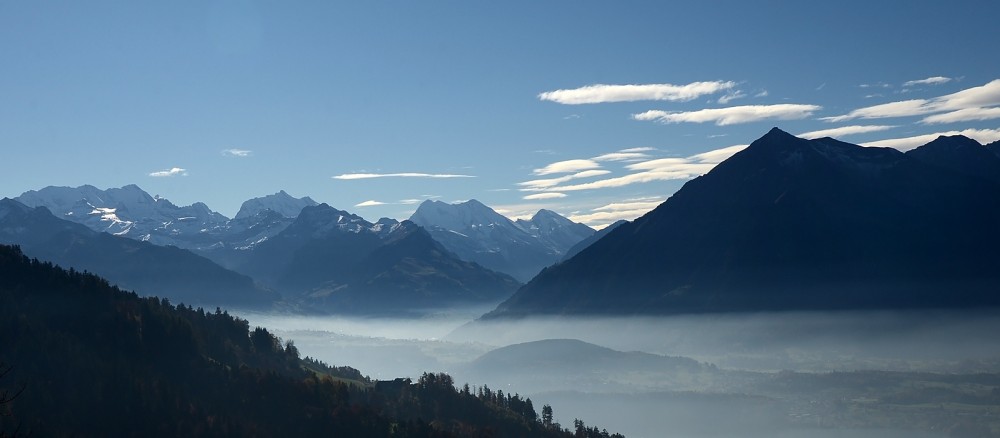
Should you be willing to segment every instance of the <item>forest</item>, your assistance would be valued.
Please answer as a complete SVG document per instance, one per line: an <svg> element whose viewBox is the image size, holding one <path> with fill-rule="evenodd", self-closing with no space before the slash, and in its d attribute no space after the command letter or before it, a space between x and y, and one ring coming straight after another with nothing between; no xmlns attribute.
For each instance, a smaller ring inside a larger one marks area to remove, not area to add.
<svg viewBox="0 0 1000 438"><path fill-rule="evenodd" d="M443 373L425 373L415 381L408 379L373 381L351 367L336 367L301 355L292 341L283 341L264 328L253 326L221 309L207 310L122 290L97 276L26 257L17 246L0 247L0 437L31 436L259 436L514 437L622 437L575 419L572 430L552 421L553 407L546 405L539 416L530 399L484 386L457 388L451 376Z"/></svg>

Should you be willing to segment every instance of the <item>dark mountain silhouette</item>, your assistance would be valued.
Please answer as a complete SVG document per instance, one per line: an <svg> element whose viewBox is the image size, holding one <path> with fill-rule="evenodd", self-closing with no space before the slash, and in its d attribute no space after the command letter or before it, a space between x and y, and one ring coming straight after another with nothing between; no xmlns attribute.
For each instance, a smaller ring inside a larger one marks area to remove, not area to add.
<svg viewBox="0 0 1000 438"><path fill-rule="evenodd" d="M530 220L521 220L514 222L475 199L453 205L431 199L423 202L411 216L411 221L427 229L433 238L464 260L475 262L490 269L508 274L521 281L527 281L545 267L557 262L572 245L591 235L595 231L584 225L575 223L551 211L541 210Z"/></svg>
<svg viewBox="0 0 1000 438"><path fill-rule="evenodd" d="M205 258L185 250L170 246L165 247L91 230L84 225L59 219L44 207L32 208L12 199L5 198L0 201L0 243L19 244L28 255L52 261L64 267L100 274L124 289L132 289L143 295L155 295L168 298L176 302L234 307L256 307L269 306L279 299L279 294L256 285L251 278L223 268Z"/></svg>
<svg viewBox="0 0 1000 438"><path fill-rule="evenodd" d="M485 318L539 314L669 314L673 313L807 309L905 308L997 306L1000 302L1000 254L996 250L1000 245L1000 185L963 169L953 170L915 158L924 153L903 154L895 149L862 147L828 138L804 141L776 128L706 174L689 182L656 209L631 223L620 226L570 260L545 270Z"/></svg>
<svg viewBox="0 0 1000 438"><path fill-rule="evenodd" d="M506 275L491 271L474 263L462 261L431 238L425 230L408 221L402 223L389 219L371 223L356 215L321 204L304 208L296 220L280 233L251 249L234 256L233 267L295 297L300 297L308 303L336 312L391 313L416 309L496 302L509 296L520 284Z"/></svg>
<svg viewBox="0 0 1000 438"><path fill-rule="evenodd" d="M1000 141L995 141L995 142L985 145L986 148L995 154L995 155L1000 156Z"/></svg>
<svg viewBox="0 0 1000 438"><path fill-rule="evenodd" d="M0 387L5 400L14 395L14 403L5 404L0 420L0 436L234 436L479 437L484 436L571 437L580 435L543 425L529 398L497 392L458 390L450 375L425 373L417 380L371 381L354 368L330 366L310 358L301 359L295 345L218 309L214 312L176 305L154 297L142 298L112 286L100 277L60 269L47 262L27 259L17 247L0 245Z"/></svg>
<svg viewBox="0 0 1000 438"><path fill-rule="evenodd" d="M969 174L1000 183L1000 156L974 140L960 135L954 136L942 136L927 144L907 152L906 154L931 166L938 167L961 173Z"/></svg>
<svg viewBox="0 0 1000 438"><path fill-rule="evenodd" d="M619 220L596 232L589 237L579 242L571 247L566 252L561 261L568 260L606 235L621 225L628 223L626 220Z"/></svg>

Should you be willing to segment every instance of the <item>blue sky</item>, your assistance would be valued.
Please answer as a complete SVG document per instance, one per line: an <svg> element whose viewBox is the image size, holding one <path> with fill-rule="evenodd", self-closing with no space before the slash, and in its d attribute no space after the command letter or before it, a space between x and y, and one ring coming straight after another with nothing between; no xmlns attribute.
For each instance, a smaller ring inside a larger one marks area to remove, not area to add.
<svg viewBox="0 0 1000 438"><path fill-rule="evenodd" d="M450 202L475 198L515 217L546 207L596 226L621 218L631 219L658 203L727 154L709 152L749 143L775 125L795 135L838 128L828 134L856 144L919 137L876 144L907 148L935 133L962 131L986 141L1000 138L1000 59L997 2L625 2L19 2L0 0L0 197L50 185L117 187L132 183L183 206L198 200L231 217L245 199L284 190L374 219L408 217L420 200L432 198Z"/></svg>

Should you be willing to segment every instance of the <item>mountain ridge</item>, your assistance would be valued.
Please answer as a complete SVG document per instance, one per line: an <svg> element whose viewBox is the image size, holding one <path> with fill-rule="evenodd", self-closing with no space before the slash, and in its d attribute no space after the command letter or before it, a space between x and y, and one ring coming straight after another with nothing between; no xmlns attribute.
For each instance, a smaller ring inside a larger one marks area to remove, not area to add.
<svg viewBox="0 0 1000 438"><path fill-rule="evenodd" d="M966 174L933 166L891 148L867 148L827 138L808 140L797 138L776 128L706 174L690 181L653 211L613 231L564 263L546 269L485 318L524 316L537 313L576 314L656 314L808 309L979 306L1000 304L1000 276L990 266L997 261L986 248L1000 246L1000 237L990 224L1000 220L1000 185ZM934 293L940 287L958 288L953 295Z"/></svg>

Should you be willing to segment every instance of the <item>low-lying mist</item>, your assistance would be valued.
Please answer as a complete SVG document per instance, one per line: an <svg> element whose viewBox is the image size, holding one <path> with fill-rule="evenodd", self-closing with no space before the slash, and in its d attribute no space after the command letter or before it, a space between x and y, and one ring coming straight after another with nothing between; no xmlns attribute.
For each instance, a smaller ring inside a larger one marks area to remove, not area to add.
<svg viewBox="0 0 1000 438"><path fill-rule="evenodd" d="M549 317L484 322L473 320L483 309L462 309L409 318L374 318L247 313L239 315L297 344L301 353L334 365L349 365L376 379L415 378L425 371L446 372L476 388L483 386L532 397L537 410L545 403L553 404L556 420L571 427L575 418L633 437L659 436L987 436L1000 431L1000 329L1000 312L909 311L905 312L813 312L699 315L655 318L593 317Z"/></svg>

